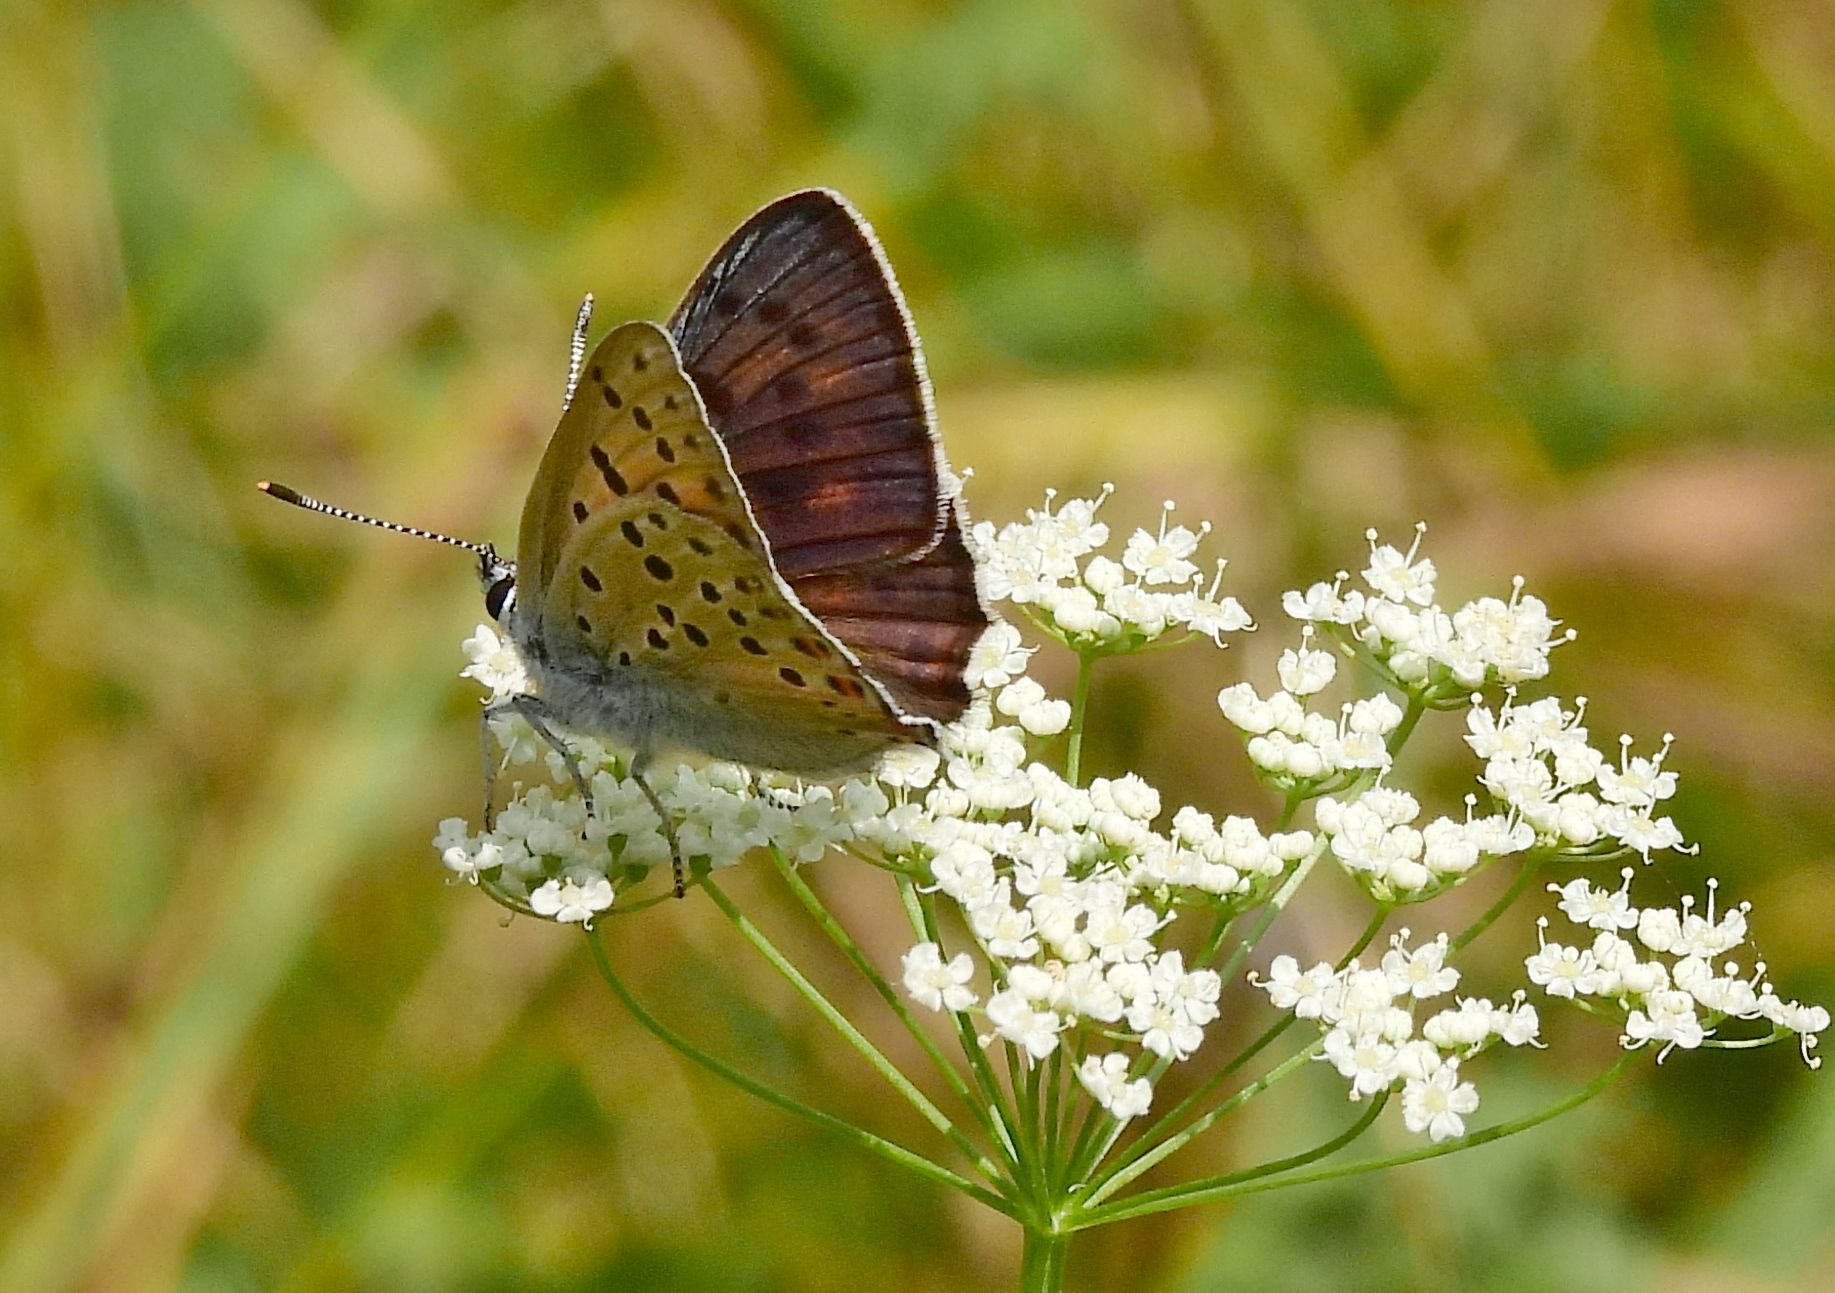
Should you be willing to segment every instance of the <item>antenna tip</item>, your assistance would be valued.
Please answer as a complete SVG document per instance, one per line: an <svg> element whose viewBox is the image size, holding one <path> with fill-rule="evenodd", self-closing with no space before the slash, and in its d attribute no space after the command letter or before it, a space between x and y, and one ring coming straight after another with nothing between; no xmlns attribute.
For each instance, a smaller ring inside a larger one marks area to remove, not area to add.
<svg viewBox="0 0 1835 1293"><path fill-rule="evenodd" d="M256 488L262 492L290 503L297 503L301 501L301 497L297 492L282 484L266 480L256 482Z"/></svg>

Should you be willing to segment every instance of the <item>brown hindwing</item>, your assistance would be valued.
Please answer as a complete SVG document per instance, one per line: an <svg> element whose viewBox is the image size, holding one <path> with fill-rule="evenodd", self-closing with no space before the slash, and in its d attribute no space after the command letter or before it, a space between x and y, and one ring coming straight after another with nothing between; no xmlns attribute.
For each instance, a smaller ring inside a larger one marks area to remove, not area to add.
<svg viewBox="0 0 1835 1293"><path fill-rule="evenodd" d="M974 563L962 540L956 510L953 506L943 541L918 562L882 564L809 576L791 582L804 606L855 653L863 668L884 686L903 711L946 723L958 718L971 700L963 676L969 653L990 622L976 591Z"/></svg>

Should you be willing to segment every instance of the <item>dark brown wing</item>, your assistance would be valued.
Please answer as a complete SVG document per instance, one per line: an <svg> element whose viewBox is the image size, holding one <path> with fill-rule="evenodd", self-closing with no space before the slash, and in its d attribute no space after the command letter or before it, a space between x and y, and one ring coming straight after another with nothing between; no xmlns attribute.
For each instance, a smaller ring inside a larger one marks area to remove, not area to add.
<svg viewBox="0 0 1835 1293"><path fill-rule="evenodd" d="M920 554L935 544L945 523L929 397L921 356L896 287L869 230L837 195L812 189L773 202L742 225L703 270L668 324L785 577Z"/></svg>
<svg viewBox="0 0 1835 1293"><path fill-rule="evenodd" d="M908 712L949 722L968 704L962 674L969 650L987 625L939 448L921 349L891 270L868 226L840 196L825 189L789 194L759 211L737 230L698 277L668 325L780 571L798 596Z"/></svg>
<svg viewBox="0 0 1835 1293"><path fill-rule="evenodd" d="M917 562L888 563L808 576L791 583L799 599L830 633L850 647L864 670L883 685L903 712L949 722L960 716L971 698L962 676L969 653L989 623L975 588L973 560L963 543L956 509L952 507L943 540Z"/></svg>

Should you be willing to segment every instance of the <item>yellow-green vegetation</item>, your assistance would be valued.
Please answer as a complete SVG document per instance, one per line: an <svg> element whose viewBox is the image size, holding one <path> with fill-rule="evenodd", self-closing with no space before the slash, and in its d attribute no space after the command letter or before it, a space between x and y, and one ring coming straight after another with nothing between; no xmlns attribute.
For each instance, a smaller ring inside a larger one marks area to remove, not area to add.
<svg viewBox="0 0 1835 1293"><path fill-rule="evenodd" d="M881 230L926 342L948 444L977 514L1005 520L1044 489L1119 482L1116 523L1144 522L1161 496L1214 521L1234 592L1266 625L1231 656L1177 651L1115 666L1082 766L1148 774L1174 803L1264 808L1212 695L1293 640L1270 616L1278 590L1362 561L1361 531L1427 520L1449 592L1493 591L1518 571L1581 636L1559 662L1598 734L1675 732L1676 818L1703 854L1662 863L1682 891L1710 872L1757 905L1759 948L1795 996L1828 1000L1835 973L1835 15L1822 3L1227 0L619 0L515 3L13 2L0 26L0 546L9 628L0 634L0 1290L960 1290L1011 1286L1018 1237L848 1147L691 1071L635 1025L592 973L578 937L448 889L428 841L439 818L476 811L477 717L456 646L481 616L471 564L449 551L329 524L263 501L250 486L270 475L367 511L504 543L560 399L574 308L592 290L602 323L664 316L704 258L752 207L808 183L842 189ZM1784 1046L1760 1055L1684 1054L1539 1134L1388 1176L1153 1219L1079 1240L1074 1278L1111 1289L1824 1287L1835 1250L1835 1090ZM626 979L660 1015L778 1085L914 1142L927 1132L697 900L606 923ZM876 875L832 861L810 874L888 970L905 938ZM1282 1123L1340 1109L1342 1090L1318 1083L1207 1148L1209 1170L1283 1152ZM818 966L817 944L765 867L727 890ZM824 985L897 1058L910 1044L836 963ZM1555 1077L1528 1064L1495 1102L1545 1103ZM1473 947L1504 967L1532 947L1524 926ZM1338 944L1363 921L1345 885Z"/></svg>

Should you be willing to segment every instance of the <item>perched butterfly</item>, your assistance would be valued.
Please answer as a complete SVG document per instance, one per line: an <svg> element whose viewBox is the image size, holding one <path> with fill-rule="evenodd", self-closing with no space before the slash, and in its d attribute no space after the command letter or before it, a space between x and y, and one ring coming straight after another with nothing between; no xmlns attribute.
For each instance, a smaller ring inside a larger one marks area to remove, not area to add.
<svg viewBox="0 0 1835 1293"><path fill-rule="evenodd" d="M746 220L704 268L665 328L639 321L613 329L582 362L590 299L577 324L567 400L523 508L515 564L486 546L359 516L265 481L260 488L287 502L468 548L478 554L487 610L519 647L537 691L506 701L565 757L584 795L585 782L553 725L611 738L634 748L637 778L662 751L681 748L744 764L814 777L863 770L895 744L928 743L970 703L963 669L987 623L951 474L942 456L920 346L892 272L869 226L838 193L810 189L783 197Z"/></svg>

